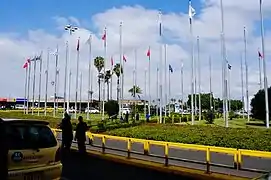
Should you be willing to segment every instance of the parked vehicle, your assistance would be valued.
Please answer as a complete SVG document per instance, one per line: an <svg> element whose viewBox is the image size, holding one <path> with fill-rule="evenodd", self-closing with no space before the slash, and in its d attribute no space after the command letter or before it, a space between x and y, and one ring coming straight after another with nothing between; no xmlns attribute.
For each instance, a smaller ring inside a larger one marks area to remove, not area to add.
<svg viewBox="0 0 271 180"><path fill-rule="evenodd" d="M88 108L85 109L85 113L89 113L88 112L93 114L100 113L100 111L92 107L91 106L88 110Z"/></svg>
<svg viewBox="0 0 271 180"><path fill-rule="evenodd" d="M60 157L60 145L50 127L48 122L44 121L30 120L6 119L0 119L4 123L6 127L6 131L9 144L8 155L10 157L8 160L8 168L9 180L34 179L58 179L61 175L62 169L62 165Z"/></svg>

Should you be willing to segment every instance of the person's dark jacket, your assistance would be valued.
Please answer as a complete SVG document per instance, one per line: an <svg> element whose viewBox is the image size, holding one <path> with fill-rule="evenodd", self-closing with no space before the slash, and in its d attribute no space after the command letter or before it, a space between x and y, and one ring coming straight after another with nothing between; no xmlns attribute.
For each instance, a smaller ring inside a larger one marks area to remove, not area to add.
<svg viewBox="0 0 271 180"><path fill-rule="evenodd" d="M88 129L87 124L84 122L79 122L76 127L76 131L75 138L78 140L76 141L85 142L86 140L86 132Z"/></svg>
<svg viewBox="0 0 271 180"><path fill-rule="evenodd" d="M66 142L72 142L73 138L73 132L72 125L70 119L70 117L68 116L63 118L61 123L60 125L60 129L62 129L62 140Z"/></svg>

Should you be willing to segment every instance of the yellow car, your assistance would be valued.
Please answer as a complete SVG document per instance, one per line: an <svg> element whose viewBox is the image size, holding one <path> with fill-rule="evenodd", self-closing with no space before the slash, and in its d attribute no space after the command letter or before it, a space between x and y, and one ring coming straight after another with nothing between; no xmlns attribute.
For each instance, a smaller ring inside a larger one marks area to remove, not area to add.
<svg viewBox="0 0 271 180"><path fill-rule="evenodd" d="M60 179L62 170L62 165L60 159L60 146L54 134L50 128L49 123L45 121L31 120L4 119L3 119L6 129L7 134L9 151L8 154L8 180L45 180Z"/></svg>

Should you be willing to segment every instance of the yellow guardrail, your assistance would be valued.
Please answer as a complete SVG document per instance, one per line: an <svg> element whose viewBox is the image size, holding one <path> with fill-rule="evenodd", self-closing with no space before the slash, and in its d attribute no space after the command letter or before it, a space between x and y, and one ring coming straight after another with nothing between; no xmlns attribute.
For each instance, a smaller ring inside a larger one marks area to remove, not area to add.
<svg viewBox="0 0 271 180"><path fill-rule="evenodd" d="M246 168L242 167L243 161L242 163L243 156L249 156L261 158L267 158L271 159L271 152L259 151L249 150L230 148L219 147L200 145L169 142L151 140L132 138L115 136L100 134L95 134L87 131L86 135L89 139L90 145L95 146L98 145L93 145L94 137L102 139L102 145L98 147L102 147L102 152L105 153L105 150L108 149L123 151L127 152L127 157L131 159L131 153L139 153L135 152L132 152L132 143L139 143L143 144L144 155L153 156L157 157L164 158L164 162L165 166L169 166L168 165L169 160L175 160L191 162L202 164L206 165L206 172L210 174L210 167L215 166L229 168L238 170L242 170L258 172L266 172L263 170L259 170ZM192 160L184 159L180 159L176 157L169 157L169 149L172 148L185 149L195 151L201 151L205 152L205 162L196 161ZM229 155L233 157L233 166L231 166L220 164L216 164L211 162L211 153L219 153ZM119 149L106 147L106 140L111 140L124 141L127 143L126 150ZM150 154L150 145L155 145L164 147L164 156L159 156L154 154ZM56 129L52 129L56 136L62 130Z"/></svg>

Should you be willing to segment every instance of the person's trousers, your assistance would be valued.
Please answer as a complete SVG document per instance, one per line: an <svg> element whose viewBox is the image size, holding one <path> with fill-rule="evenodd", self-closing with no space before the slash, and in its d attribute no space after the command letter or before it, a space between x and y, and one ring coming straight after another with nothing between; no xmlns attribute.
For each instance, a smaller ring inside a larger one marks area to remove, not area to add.
<svg viewBox="0 0 271 180"><path fill-rule="evenodd" d="M85 141L78 141L78 149L79 153L83 154L86 153L86 148Z"/></svg>

